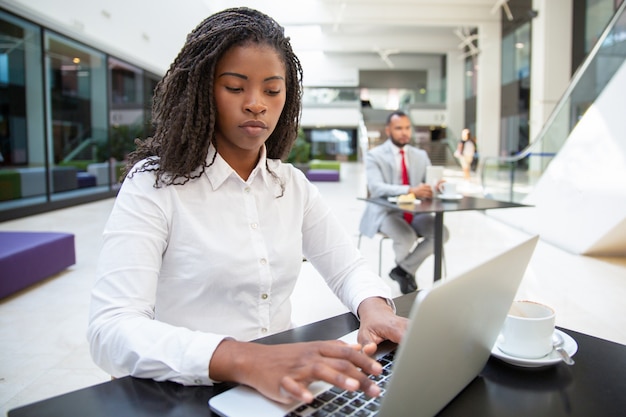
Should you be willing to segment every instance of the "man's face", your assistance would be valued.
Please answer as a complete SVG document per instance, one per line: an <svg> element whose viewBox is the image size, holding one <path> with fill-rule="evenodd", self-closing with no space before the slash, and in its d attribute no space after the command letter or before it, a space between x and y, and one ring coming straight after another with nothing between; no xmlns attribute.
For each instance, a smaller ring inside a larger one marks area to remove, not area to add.
<svg viewBox="0 0 626 417"><path fill-rule="evenodd" d="M407 116L399 116L397 115L392 117L389 123L386 127L386 134L392 141L395 145L402 148L403 147L410 142L411 138L412 128L410 120Z"/></svg>

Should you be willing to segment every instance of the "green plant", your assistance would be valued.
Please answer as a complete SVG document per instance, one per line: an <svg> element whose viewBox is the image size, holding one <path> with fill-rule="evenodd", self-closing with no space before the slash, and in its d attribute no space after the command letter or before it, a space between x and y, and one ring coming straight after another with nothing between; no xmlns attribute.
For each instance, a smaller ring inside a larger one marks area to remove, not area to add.
<svg viewBox="0 0 626 417"><path fill-rule="evenodd" d="M134 125L119 125L110 127L109 139L108 143L98 143L98 158L101 160L106 160L111 157L112 157L119 161L123 161L128 153L135 149L134 141L143 134L141 125L136 124Z"/></svg>
<svg viewBox="0 0 626 417"><path fill-rule="evenodd" d="M310 155L311 145L306 140L304 130L300 128L295 142L294 143L286 160L286 162L291 163L307 163L310 159Z"/></svg>

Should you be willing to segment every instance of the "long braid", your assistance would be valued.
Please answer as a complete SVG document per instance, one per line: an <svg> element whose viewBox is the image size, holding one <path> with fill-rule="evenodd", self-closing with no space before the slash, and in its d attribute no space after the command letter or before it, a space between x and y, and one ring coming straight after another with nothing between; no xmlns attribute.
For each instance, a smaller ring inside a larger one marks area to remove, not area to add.
<svg viewBox="0 0 626 417"><path fill-rule="evenodd" d="M267 157L271 159L282 159L286 157L297 136L300 117L302 93L302 70L300 62L294 53L282 27L269 16L250 8L232 8L217 13L204 20L188 35L185 44L163 78L156 86L153 102L153 120L155 132L152 138L136 141L137 149L129 155L126 167L128 172L138 161L148 158L139 171L156 171L155 186L177 184L183 184L202 175L209 147L215 136L216 113L213 91L215 66L223 54L234 46L250 43L266 44L275 48L284 63L286 71L286 99L283 111L275 129L266 142Z"/></svg>

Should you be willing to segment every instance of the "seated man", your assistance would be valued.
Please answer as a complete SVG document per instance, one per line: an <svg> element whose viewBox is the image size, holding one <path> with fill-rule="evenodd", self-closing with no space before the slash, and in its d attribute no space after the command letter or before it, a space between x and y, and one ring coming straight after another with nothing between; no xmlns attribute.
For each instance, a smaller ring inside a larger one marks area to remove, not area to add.
<svg viewBox="0 0 626 417"><path fill-rule="evenodd" d="M424 183L427 166L431 165L430 159L425 151L409 145L412 135L412 126L409 118L403 111L395 111L388 116L385 129L388 139L382 144L370 150L365 157L365 165L369 197L386 197L412 193L418 199L432 199L432 190L430 185ZM434 214L421 214L413 216L375 204L367 204L360 225L360 233L371 238L379 231L392 239L397 266L390 271L390 277L399 283L401 292L405 294L417 290L415 275L419 266L434 250ZM448 230L444 227L443 242L448 240Z"/></svg>

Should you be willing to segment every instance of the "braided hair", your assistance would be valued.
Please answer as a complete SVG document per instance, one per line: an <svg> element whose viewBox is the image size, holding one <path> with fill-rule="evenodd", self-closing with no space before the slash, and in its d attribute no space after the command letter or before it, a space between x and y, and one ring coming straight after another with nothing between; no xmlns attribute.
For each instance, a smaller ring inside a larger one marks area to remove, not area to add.
<svg viewBox="0 0 626 417"><path fill-rule="evenodd" d="M187 183L190 179L199 178L210 164L206 165L206 159L211 142L215 145L216 106L213 94L215 66L224 53L233 47L253 43L269 45L277 51L285 67L286 73L286 101L277 125L265 144L268 159L282 159L286 157L297 137L300 115L302 92L302 70L300 62L292 50L289 38L285 37L284 30L274 19L256 10L243 7L227 9L210 16L203 21L189 34L183 47L165 75L156 86L152 106L155 129L153 136L143 141L136 139L137 148L129 155L126 166L127 173L137 162L146 159L138 171L156 171L155 186Z"/></svg>

